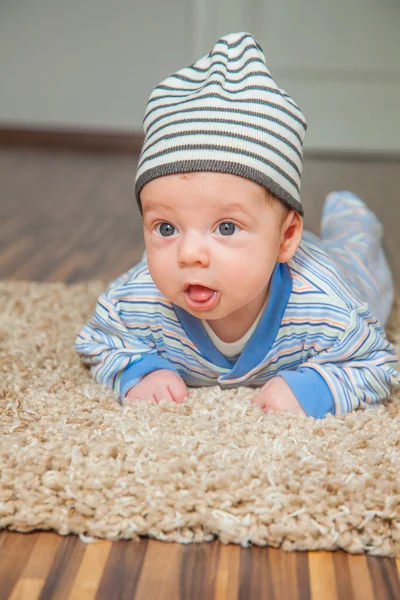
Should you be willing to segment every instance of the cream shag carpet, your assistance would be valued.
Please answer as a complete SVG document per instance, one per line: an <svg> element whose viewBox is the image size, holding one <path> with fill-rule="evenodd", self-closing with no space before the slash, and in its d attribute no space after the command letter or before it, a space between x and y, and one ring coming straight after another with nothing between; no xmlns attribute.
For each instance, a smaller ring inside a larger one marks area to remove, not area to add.
<svg viewBox="0 0 400 600"><path fill-rule="evenodd" d="M61 534L76 533L86 542L94 538L123 539L147 535L162 540L186 543L207 541L217 537L224 543L268 545L289 550L341 549L353 553L367 552L384 556L400 556L400 392L386 406L319 421L286 413L265 415L249 403L256 390L246 388L222 392L218 387L191 389L189 401L181 405L162 403L153 406L141 400L133 407L122 408L115 393L94 382L72 347L76 334L92 313L97 297L105 288L107 283L96 280L75 284L0 281L0 527L24 532L39 529L53 529ZM395 309L388 329L391 339L400 344L400 306Z"/></svg>

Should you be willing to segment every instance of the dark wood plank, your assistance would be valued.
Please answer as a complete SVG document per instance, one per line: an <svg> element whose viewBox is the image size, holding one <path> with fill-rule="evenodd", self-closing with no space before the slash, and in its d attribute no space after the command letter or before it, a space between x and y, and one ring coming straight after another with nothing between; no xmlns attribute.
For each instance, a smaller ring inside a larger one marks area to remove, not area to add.
<svg viewBox="0 0 400 600"><path fill-rule="evenodd" d="M145 137L142 132L132 131L123 132L118 130L88 128L52 127L25 126L21 127L3 125L0 129L0 142L1 146L24 148L30 147L64 151L70 149L85 152L114 152L139 153Z"/></svg>
<svg viewBox="0 0 400 600"><path fill-rule="evenodd" d="M309 571L308 552L296 552L296 572L297 582L298 596L299 600L307 600L311 598Z"/></svg>
<svg viewBox="0 0 400 600"><path fill-rule="evenodd" d="M367 561L368 567L370 572L374 590L375 598L379 598L379 600L398 600L400 597L400 582L395 561L394 559L371 556L367 556Z"/></svg>
<svg viewBox="0 0 400 600"><path fill-rule="evenodd" d="M351 576L349 560L349 555L342 551L337 551L332 555L333 561L334 569L337 593L338 598L341 600L356 600L354 594L352 577Z"/></svg>
<svg viewBox="0 0 400 600"><path fill-rule="evenodd" d="M214 599L217 572L220 548L220 543L216 541L212 542L199 544L193 544L186 546L182 560L182 567L180 577L180 581L181 587L180 591L182 599L189 598L192 600L202 600L206 598Z"/></svg>
<svg viewBox="0 0 400 600"><path fill-rule="evenodd" d="M0 534L0 599L6 600L10 595L20 576L24 569L34 547L39 537L39 533L22 534L13 532L3 531Z"/></svg>
<svg viewBox="0 0 400 600"><path fill-rule="evenodd" d="M267 553L267 562L270 573L271 584L273 592L272 598L282 600L310 600L310 592L307 555L294 552L284 552L278 549L270 548L263 551Z"/></svg>
<svg viewBox="0 0 400 600"><path fill-rule="evenodd" d="M134 541L120 541L113 544L109 554L108 558L96 596L96 600L130 600L134 598L135 593L148 545L148 539L142 539L138 542Z"/></svg>
<svg viewBox="0 0 400 600"><path fill-rule="evenodd" d="M71 535L67 535L62 541L56 552L52 565L40 594L39 600L63 600L67 599L83 556L85 548L85 544L81 542L77 536Z"/></svg>
<svg viewBox="0 0 400 600"><path fill-rule="evenodd" d="M240 560L240 577L238 593L238 600L246 600L250 598L268 600L275 600L272 575L268 549L257 547L242 548Z"/></svg>
<svg viewBox="0 0 400 600"><path fill-rule="evenodd" d="M311 596L310 587L308 558L305 552L285 552L279 549L271 548L260 548L253 547L241 550L239 599L254 596L246 596L246 590L250 588L255 597L277 600L310 600Z"/></svg>

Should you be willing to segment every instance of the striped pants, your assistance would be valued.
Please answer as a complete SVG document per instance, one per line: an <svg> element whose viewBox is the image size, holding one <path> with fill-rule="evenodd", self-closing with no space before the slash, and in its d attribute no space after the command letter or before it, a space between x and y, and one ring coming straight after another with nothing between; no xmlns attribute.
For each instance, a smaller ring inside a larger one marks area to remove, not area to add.
<svg viewBox="0 0 400 600"><path fill-rule="evenodd" d="M323 208L320 238L306 230L304 237L310 239L323 248L334 261L338 270L357 297L362 301L367 302L374 316L384 325L391 311L394 298L394 288L392 276L382 247L383 227L375 215L360 198L348 191L335 191L328 195Z"/></svg>

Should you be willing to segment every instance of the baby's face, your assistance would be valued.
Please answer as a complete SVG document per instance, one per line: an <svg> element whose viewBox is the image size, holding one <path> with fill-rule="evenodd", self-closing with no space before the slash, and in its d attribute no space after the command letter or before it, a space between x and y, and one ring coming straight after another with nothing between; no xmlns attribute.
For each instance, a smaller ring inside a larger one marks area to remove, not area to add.
<svg viewBox="0 0 400 600"><path fill-rule="evenodd" d="M265 188L236 175L212 173L196 173L187 175L179 174L158 178L145 185L141 193L144 223L144 236L150 273L156 286L169 300L201 319L224 319L229 315L240 314L241 309L250 310L256 317L266 298L270 278L278 258L282 235L282 218L267 201Z"/></svg>

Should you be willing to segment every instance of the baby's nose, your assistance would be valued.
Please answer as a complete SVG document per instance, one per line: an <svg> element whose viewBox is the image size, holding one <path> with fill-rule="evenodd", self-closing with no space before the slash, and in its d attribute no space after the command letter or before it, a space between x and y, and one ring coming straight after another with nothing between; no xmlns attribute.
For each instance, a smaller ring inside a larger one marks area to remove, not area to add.
<svg viewBox="0 0 400 600"><path fill-rule="evenodd" d="M206 243L202 236L195 233L183 235L180 241L178 261L180 266L184 266L197 264L203 266L208 266L209 262L209 251Z"/></svg>

